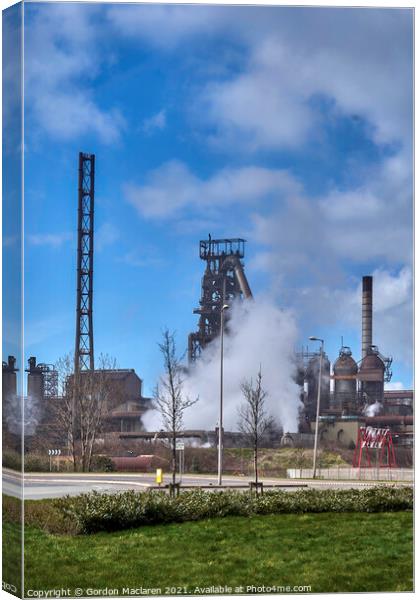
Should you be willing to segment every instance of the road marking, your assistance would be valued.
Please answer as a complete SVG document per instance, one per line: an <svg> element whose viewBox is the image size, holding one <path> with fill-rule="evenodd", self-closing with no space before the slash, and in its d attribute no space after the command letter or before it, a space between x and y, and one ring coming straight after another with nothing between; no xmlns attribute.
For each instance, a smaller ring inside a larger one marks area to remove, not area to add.
<svg viewBox="0 0 420 600"><path fill-rule="evenodd" d="M94 481L90 481L87 479L74 479L66 480L62 478L58 479L50 478L25 479L25 485L30 484L35 485L41 483L56 483L61 484L66 483L73 484L75 483L87 485L97 484L114 485L124 485L144 487L150 487L152 483L148 483L129 481L119 481L101 480L95 479Z"/></svg>

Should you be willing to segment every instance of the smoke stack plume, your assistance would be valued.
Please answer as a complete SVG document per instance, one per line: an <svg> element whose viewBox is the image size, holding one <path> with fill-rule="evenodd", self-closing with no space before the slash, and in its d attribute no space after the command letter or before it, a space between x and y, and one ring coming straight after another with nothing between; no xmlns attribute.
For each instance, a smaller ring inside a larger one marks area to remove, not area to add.
<svg viewBox="0 0 420 600"><path fill-rule="evenodd" d="M300 403L300 387L293 381L296 365L293 350L297 341L297 330L292 314L281 310L269 300L259 297L256 302L247 302L233 301L230 306L228 326L224 339L224 426L226 431L238 431L238 410L245 401L241 389L241 383L252 378L254 382L260 367L263 375L263 388L267 392L266 403L266 410L285 431L297 432ZM190 399L199 396L199 402L185 412L184 425L186 429L197 429L214 430L217 424L219 415L220 383L220 338L215 338L203 351L200 357L190 367L189 373L184 382L184 392ZM143 422L147 430L157 430L162 427L160 413L150 409L143 417Z"/></svg>
<svg viewBox="0 0 420 600"><path fill-rule="evenodd" d="M362 360L367 354L369 349L372 344L372 323L373 301L373 280L372 276L363 276L362 293Z"/></svg>

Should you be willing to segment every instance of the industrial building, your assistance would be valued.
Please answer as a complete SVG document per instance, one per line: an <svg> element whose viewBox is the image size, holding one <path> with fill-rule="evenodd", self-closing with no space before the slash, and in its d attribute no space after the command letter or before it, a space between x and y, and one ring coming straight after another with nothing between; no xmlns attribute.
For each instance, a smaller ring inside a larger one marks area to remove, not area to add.
<svg viewBox="0 0 420 600"><path fill-rule="evenodd" d="M392 359L381 354L377 346L373 344L373 276L363 276L361 305L362 307L361 358L357 363L350 348L346 346L342 346L331 370L330 361L324 352L322 366L320 405L320 438L333 443L348 446L356 443L359 427L368 425L389 428L396 444L407 446L413 446L413 391L385 391L385 384L391 381L392 373L391 369ZM313 432L315 428L316 406L317 401L320 361L320 354L303 350L296 354L297 365L296 380L301 387L302 408L301 412L300 431Z"/></svg>
<svg viewBox="0 0 420 600"><path fill-rule="evenodd" d="M134 369L103 369L104 370L93 372L101 375L109 392L108 406L104 420L103 430L104 434L113 432L118 433L132 433L145 431L142 421L142 416L146 411L150 409L152 398L144 397L142 393L143 381L136 373ZM81 374L82 379L86 374L85 370Z"/></svg>

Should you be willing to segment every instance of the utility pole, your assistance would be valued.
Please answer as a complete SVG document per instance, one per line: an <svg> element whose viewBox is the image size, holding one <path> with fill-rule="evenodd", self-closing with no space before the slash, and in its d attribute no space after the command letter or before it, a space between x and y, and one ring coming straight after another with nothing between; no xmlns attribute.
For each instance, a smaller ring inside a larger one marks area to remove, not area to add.
<svg viewBox="0 0 420 600"><path fill-rule="evenodd" d="M224 384L223 378L224 374L223 370L224 348L224 313L229 307L228 305L223 303L221 310L221 319L220 342L220 394L219 417L218 446L218 485L222 485L223 456L223 382Z"/></svg>
<svg viewBox="0 0 420 600"><path fill-rule="evenodd" d="M318 379L317 402L316 416L315 431L314 448L313 457L313 470L312 477L315 478L316 474L317 451L318 441L319 416L320 410L321 389L322 377L323 358L324 350L324 340L311 335L309 339L311 341L321 341L320 351L319 374Z"/></svg>

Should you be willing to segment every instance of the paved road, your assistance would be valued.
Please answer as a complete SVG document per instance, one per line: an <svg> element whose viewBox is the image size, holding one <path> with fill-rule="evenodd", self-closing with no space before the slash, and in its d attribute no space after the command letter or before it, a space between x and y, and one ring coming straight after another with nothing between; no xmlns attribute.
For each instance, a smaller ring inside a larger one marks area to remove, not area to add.
<svg viewBox="0 0 420 600"><path fill-rule="evenodd" d="M105 493L111 493L126 490L144 491L156 484L154 474L146 473L137 474L115 473L90 474L70 473L32 473L25 475L24 496L27 499L55 498L67 495L76 495L94 490ZM261 478L266 485L275 485L291 491L296 490L296 486L301 486L319 488L340 488L344 489L377 485L376 481L330 481L326 480L318 481L308 480L274 479ZM22 482L19 474L10 470L4 469L3 474L3 493L17 497L22 497ZM217 477L202 475L183 475L183 484L196 487L203 486L217 486ZM249 478L227 476L222 479L224 484L232 488L248 485ZM170 482L168 475L164 483ZM389 482L384 485L395 484L395 482Z"/></svg>

